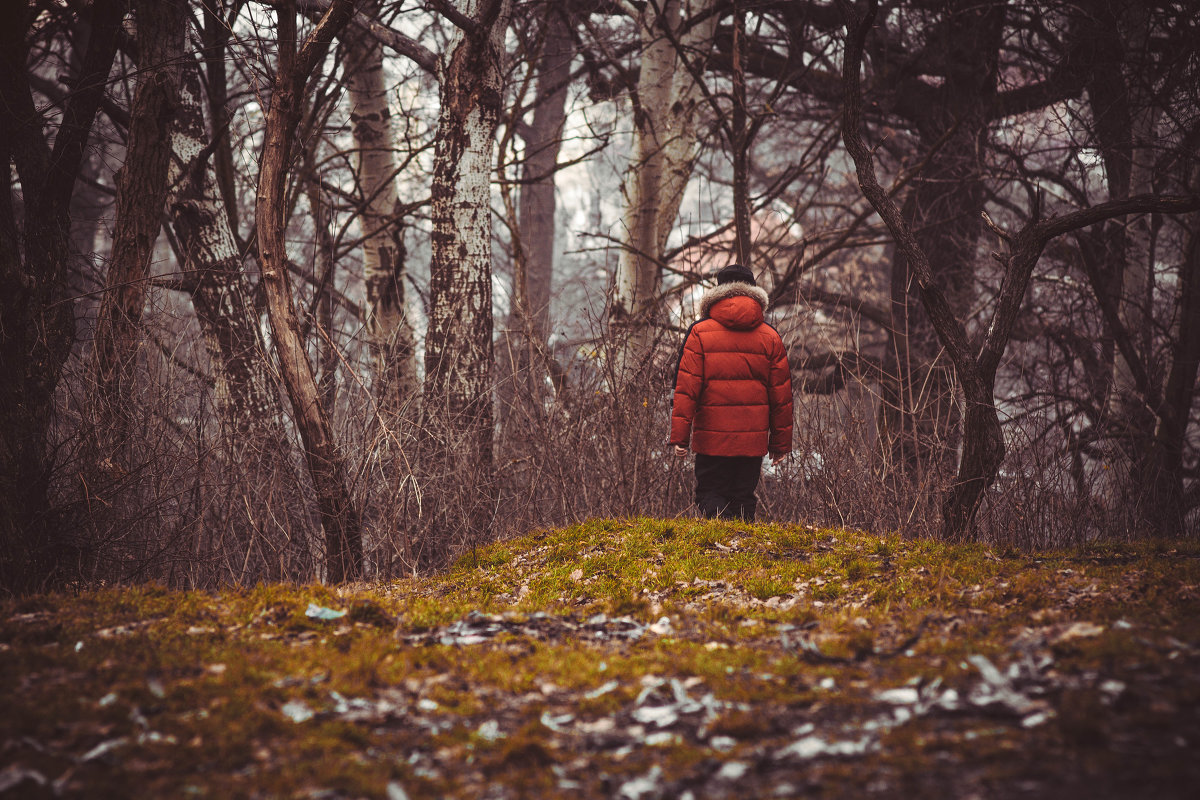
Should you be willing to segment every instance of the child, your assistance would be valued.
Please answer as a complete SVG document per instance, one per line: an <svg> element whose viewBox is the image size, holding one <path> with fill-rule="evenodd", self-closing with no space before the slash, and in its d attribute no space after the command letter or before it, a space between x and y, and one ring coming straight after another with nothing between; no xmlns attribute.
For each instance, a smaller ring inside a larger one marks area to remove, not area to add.
<svg viewBox="0 0 1200 800"><path fill-rule="evenodd" d="M678 364L674 394L670 443L679 457L686 457L689 443L695 452L696 504L704 516L753 521L756 508L755 490L758 484L763 456L769 454L776 464L791 451L793 405L790 370L781 337L775 329L763 321L768 298L746 266L734 264L719 270L716 287L707 291L702 298L700 319L689 328Z"/></svg>

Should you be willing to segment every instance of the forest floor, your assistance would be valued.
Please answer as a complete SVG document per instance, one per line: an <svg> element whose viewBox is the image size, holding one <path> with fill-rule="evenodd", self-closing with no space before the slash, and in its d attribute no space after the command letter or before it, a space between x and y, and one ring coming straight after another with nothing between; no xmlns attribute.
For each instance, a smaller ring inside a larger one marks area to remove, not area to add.
<svg viewBox="0 0 1200 800"><path fill-rule="evenodd" d="M274 585L212 593L133 587L0 601L0 796L404 798L439 797L705 798L788 797L1197 797L1200 761L1200 543L1123 543L1032 555L822 528L644 520L598 521L481 548L440 576L350 587Z"/></svg>

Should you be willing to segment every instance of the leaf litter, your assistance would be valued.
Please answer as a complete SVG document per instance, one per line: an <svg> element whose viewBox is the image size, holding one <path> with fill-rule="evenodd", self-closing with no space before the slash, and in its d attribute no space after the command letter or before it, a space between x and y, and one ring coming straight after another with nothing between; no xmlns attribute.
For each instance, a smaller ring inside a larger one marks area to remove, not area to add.
<svg viewBox="0 0 1200 800"><path fill-rule="evenodd" d="M541 533L491 567L461 565L443 578L330 592L299 587L188 599L167 593L122 590L78 601L47 599L47 610L7 605L0 627L0 665L17 691L0 710L0 795L36 789L73 797L133 784L161 794L431 797L735 797L817 793L835 797L904 794L1005 797L1088 789L1088 797L1132 796L1134 788L1182 798L1200 777L1189 750L1199 738L1195 560L1131 553L1116 567L1054 567L1054 559L956 550L844 532L794 531L761 525L754 533L697 527L675 556L663 545L665 522L601 523L561 534L595 536L586 547ZM485 595L462 590L464 577L493 585ZM87 685L86 702L70 701L61 689ZM639 553L626 564L614 560L624 546ZM777 554L809 554L798 565ZM320 741L321 759L305 756Z"/></svg>

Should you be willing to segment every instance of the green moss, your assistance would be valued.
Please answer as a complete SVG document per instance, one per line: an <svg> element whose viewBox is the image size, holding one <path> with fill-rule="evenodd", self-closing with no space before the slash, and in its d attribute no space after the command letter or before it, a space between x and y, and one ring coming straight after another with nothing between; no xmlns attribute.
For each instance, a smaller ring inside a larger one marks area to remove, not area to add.
<svg viewBox="0 0 1200 800"><path fill-rule="evenodd" d="M477 796L489 780L528 796L560 795L555 768L574 777L580 796L612 796L622 780L660 764L666 779L692 786L712 768L713 750L687 733L617 757L615 750L581 751L592 739L543 725L541 713L566 714L589 724L615 715L623 726L648 680L677 678L694 698L710 693L725 704L706 734L730 736L749 760L787 743L801 722L834 726L878 711L877 690L937 679L965 693L980 677L966 656L979 653L1005 667L1017 636L1044 636L1069 689L1048 697L1058 715L1031 733L1011 721L980 725L969 716L917 720L882 734L883 750L870 762L814 762L810 776L831 796L855 796L871 775L900 787L926 787L920 776L963 767L1011 780L1014 754L1057 770L1072 751L1092 770L1108 769L1102 754L1141 735L1167 757L1146 768L1170 778L1182 769L1168 758L1185 710L1200 704L1191 646L1200 638L1200 543L1105 544L1033 555L865 533L792 526L633 519L594 521L479 548L440 575L355 587L267 585L215 593L169 591L158 585L0 601L0 680L16 690L0 695L0 740L17 743L14 757L52 777L72 767L78 793L113 794L132 784L162 796L292 796L331 791L350 796L384 796L388 780L400 781L412 797ZM534 611L577 622L599 611L648 623L667 614L671 634L591 640L548 624L535 635L504 634L474 646L423 645L411 639L477 610L525 620L535 632ZM358 722L334 716L333 691L346 698L391 697L401 710L394 717ZM77 759L101 741L126 739L111 757L80 764ZM312 620L303 614L309 602L348 611L339 621ZM280 713L287 701L303 701L317 716L299 724ZM1104 694L1089 675L1115 678L1130 686L1124 694ZM1077 621L1103 626L1101 633L1061 637ZM883 655L920 629L912 654ZM502 737L478 733L486 720L499 720ZM25 738L51 746L21 751ZM144 738L149 730L175 743Z"/></svg>

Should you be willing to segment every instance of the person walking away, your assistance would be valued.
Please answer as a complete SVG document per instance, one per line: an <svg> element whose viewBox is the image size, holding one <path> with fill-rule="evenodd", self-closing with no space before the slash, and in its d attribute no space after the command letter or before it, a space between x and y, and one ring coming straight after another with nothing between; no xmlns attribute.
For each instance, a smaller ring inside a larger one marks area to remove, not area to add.
<svg viewBox="0 0 1200 800"><path fill-rule="evenodd" d="M793 408L790 370L784 345L778 332L763 320L769 296L757 285L750 269L735 263L717 272L717 285L702 296L700 318L689 328L678 363L673 400L670 441L678 458L686 457L689 446L695 453L695 503L705 517L753 521L757 504L755 493L760 477L763 456L769 455L776 464L792 450Z"/></svg>

